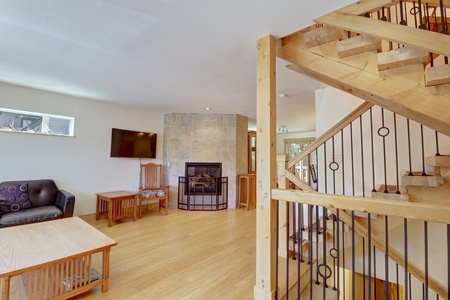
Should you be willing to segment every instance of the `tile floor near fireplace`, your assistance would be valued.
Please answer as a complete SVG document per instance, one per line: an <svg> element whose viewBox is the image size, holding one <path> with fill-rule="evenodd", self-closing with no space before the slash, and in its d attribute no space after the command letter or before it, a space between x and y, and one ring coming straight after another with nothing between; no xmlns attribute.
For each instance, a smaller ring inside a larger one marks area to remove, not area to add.
<svg viewBox="0 0 450 300"><path fill-rule="evenodd" d="M185 177L179 177L178 188L178 208L188 210L218 210L227 209L228 203L228 177L222 177L222 163L218 162L209 163L197 162L186 162L185 169Z"/></svg>

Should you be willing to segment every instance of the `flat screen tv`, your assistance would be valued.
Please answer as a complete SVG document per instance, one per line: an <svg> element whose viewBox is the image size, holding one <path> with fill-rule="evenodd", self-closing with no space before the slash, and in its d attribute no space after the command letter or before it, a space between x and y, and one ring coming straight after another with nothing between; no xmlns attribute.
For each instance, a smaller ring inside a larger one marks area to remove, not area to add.
<svg viewBox="0 0 450 300"><path fill-rule="evenodd" d="M110 157L136 158L156 158L157 134L154 133L142 132L113 128L112 129L111 146L111 150Z"/></svg>

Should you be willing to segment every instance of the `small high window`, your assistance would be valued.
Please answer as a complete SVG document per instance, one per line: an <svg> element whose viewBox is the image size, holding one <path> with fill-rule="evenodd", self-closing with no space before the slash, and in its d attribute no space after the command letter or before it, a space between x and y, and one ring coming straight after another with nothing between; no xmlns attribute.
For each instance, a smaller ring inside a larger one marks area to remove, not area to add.
<svg viewBox="0 0 450 300"><path fill-rule="evenodd" d="M0 131L2 131L36 133L49 134L53 135L74 136L74 118L66 116L54 115L41 113L0 108Z"/></svg>

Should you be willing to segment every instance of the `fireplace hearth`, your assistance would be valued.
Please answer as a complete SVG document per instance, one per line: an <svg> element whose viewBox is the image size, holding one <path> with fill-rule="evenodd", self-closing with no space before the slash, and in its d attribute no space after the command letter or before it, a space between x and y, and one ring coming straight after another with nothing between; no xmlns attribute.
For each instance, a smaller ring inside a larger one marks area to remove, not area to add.
<svg viewBox="0 0 450 300"><path fill-rule="evenodd" d="M178 208L190 210L219 210L227 208L228 194L228 177L222 177L222 163L218 162L209 163L199 162L186 162L185 169L185 177L179 177L178 192Z"/></svg>

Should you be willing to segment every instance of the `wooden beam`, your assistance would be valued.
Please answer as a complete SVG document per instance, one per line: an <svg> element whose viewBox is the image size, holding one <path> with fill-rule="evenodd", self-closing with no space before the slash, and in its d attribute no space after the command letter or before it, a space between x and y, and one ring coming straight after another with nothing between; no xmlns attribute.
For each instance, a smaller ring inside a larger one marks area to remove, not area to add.
<svg viewBox="0 0 450 300"><path fill-rule="evenodd" d="M400 0L362 0L343 8L338 10L339 12L357 15L364 15L365 13L369 13L377 11L384 7L387 7L392 6L400 2L398 1ZM316 21L318 19L316 19L313 20L317 23L321 23L322 22Z"/></svg>
<svg viewBox="0 0 450 300"><path fill-rule="evenodd" d="M450 36L438 33L392 23L374 19L362 17L346 13L338 12L333 12L315 19L316 22L354 32L369 35L404 45L407 45L419 49L446 56L450 56Z"/></svg>
<svg viewBox="0 0 450 300"><path fill-rule="evenodd" d="M275 298L276 290L276 232L277 208L276 201L271 201L271 190L276 187L277 178L276 171L276 52L276 40L271 36L267 36L257 41L257 132L258 136L257 141L258 156L257 171L257 213L256 220L257 224L256 228L256 283L254 289L254 299L262 299L267 300Z"/></svg>
<svg viewBox="0 0 450 300"><path fill-rule="evenodd" d="M277 50L278 57L296 64L295 70L308 76L365 100L423 124L446 135L450 135L450 93L449 89L434 89L426 88L423 83L423 70L387 76L381 76L372 69L376 70L376 66L371 66L364 56L359 64L326 56L314 48L309 49L303 45L303 39L302 34L283 39L283 46ZM370 53L366 55L377 55ZM315 49L315 53L310 50Z"/></svg>
<svg viewBox="0 0 450 300"><path fill-rule="evenodd" d="M317 193L304 192L297 190L292 190L274 189L272 192L272 198L278 200L294 202L348 210L372 213L383 215L395 216L405 218L450 224L450 206L446 205L439 205L423 203L418 203L395 200L387 200L375 198Z"/></svg>

